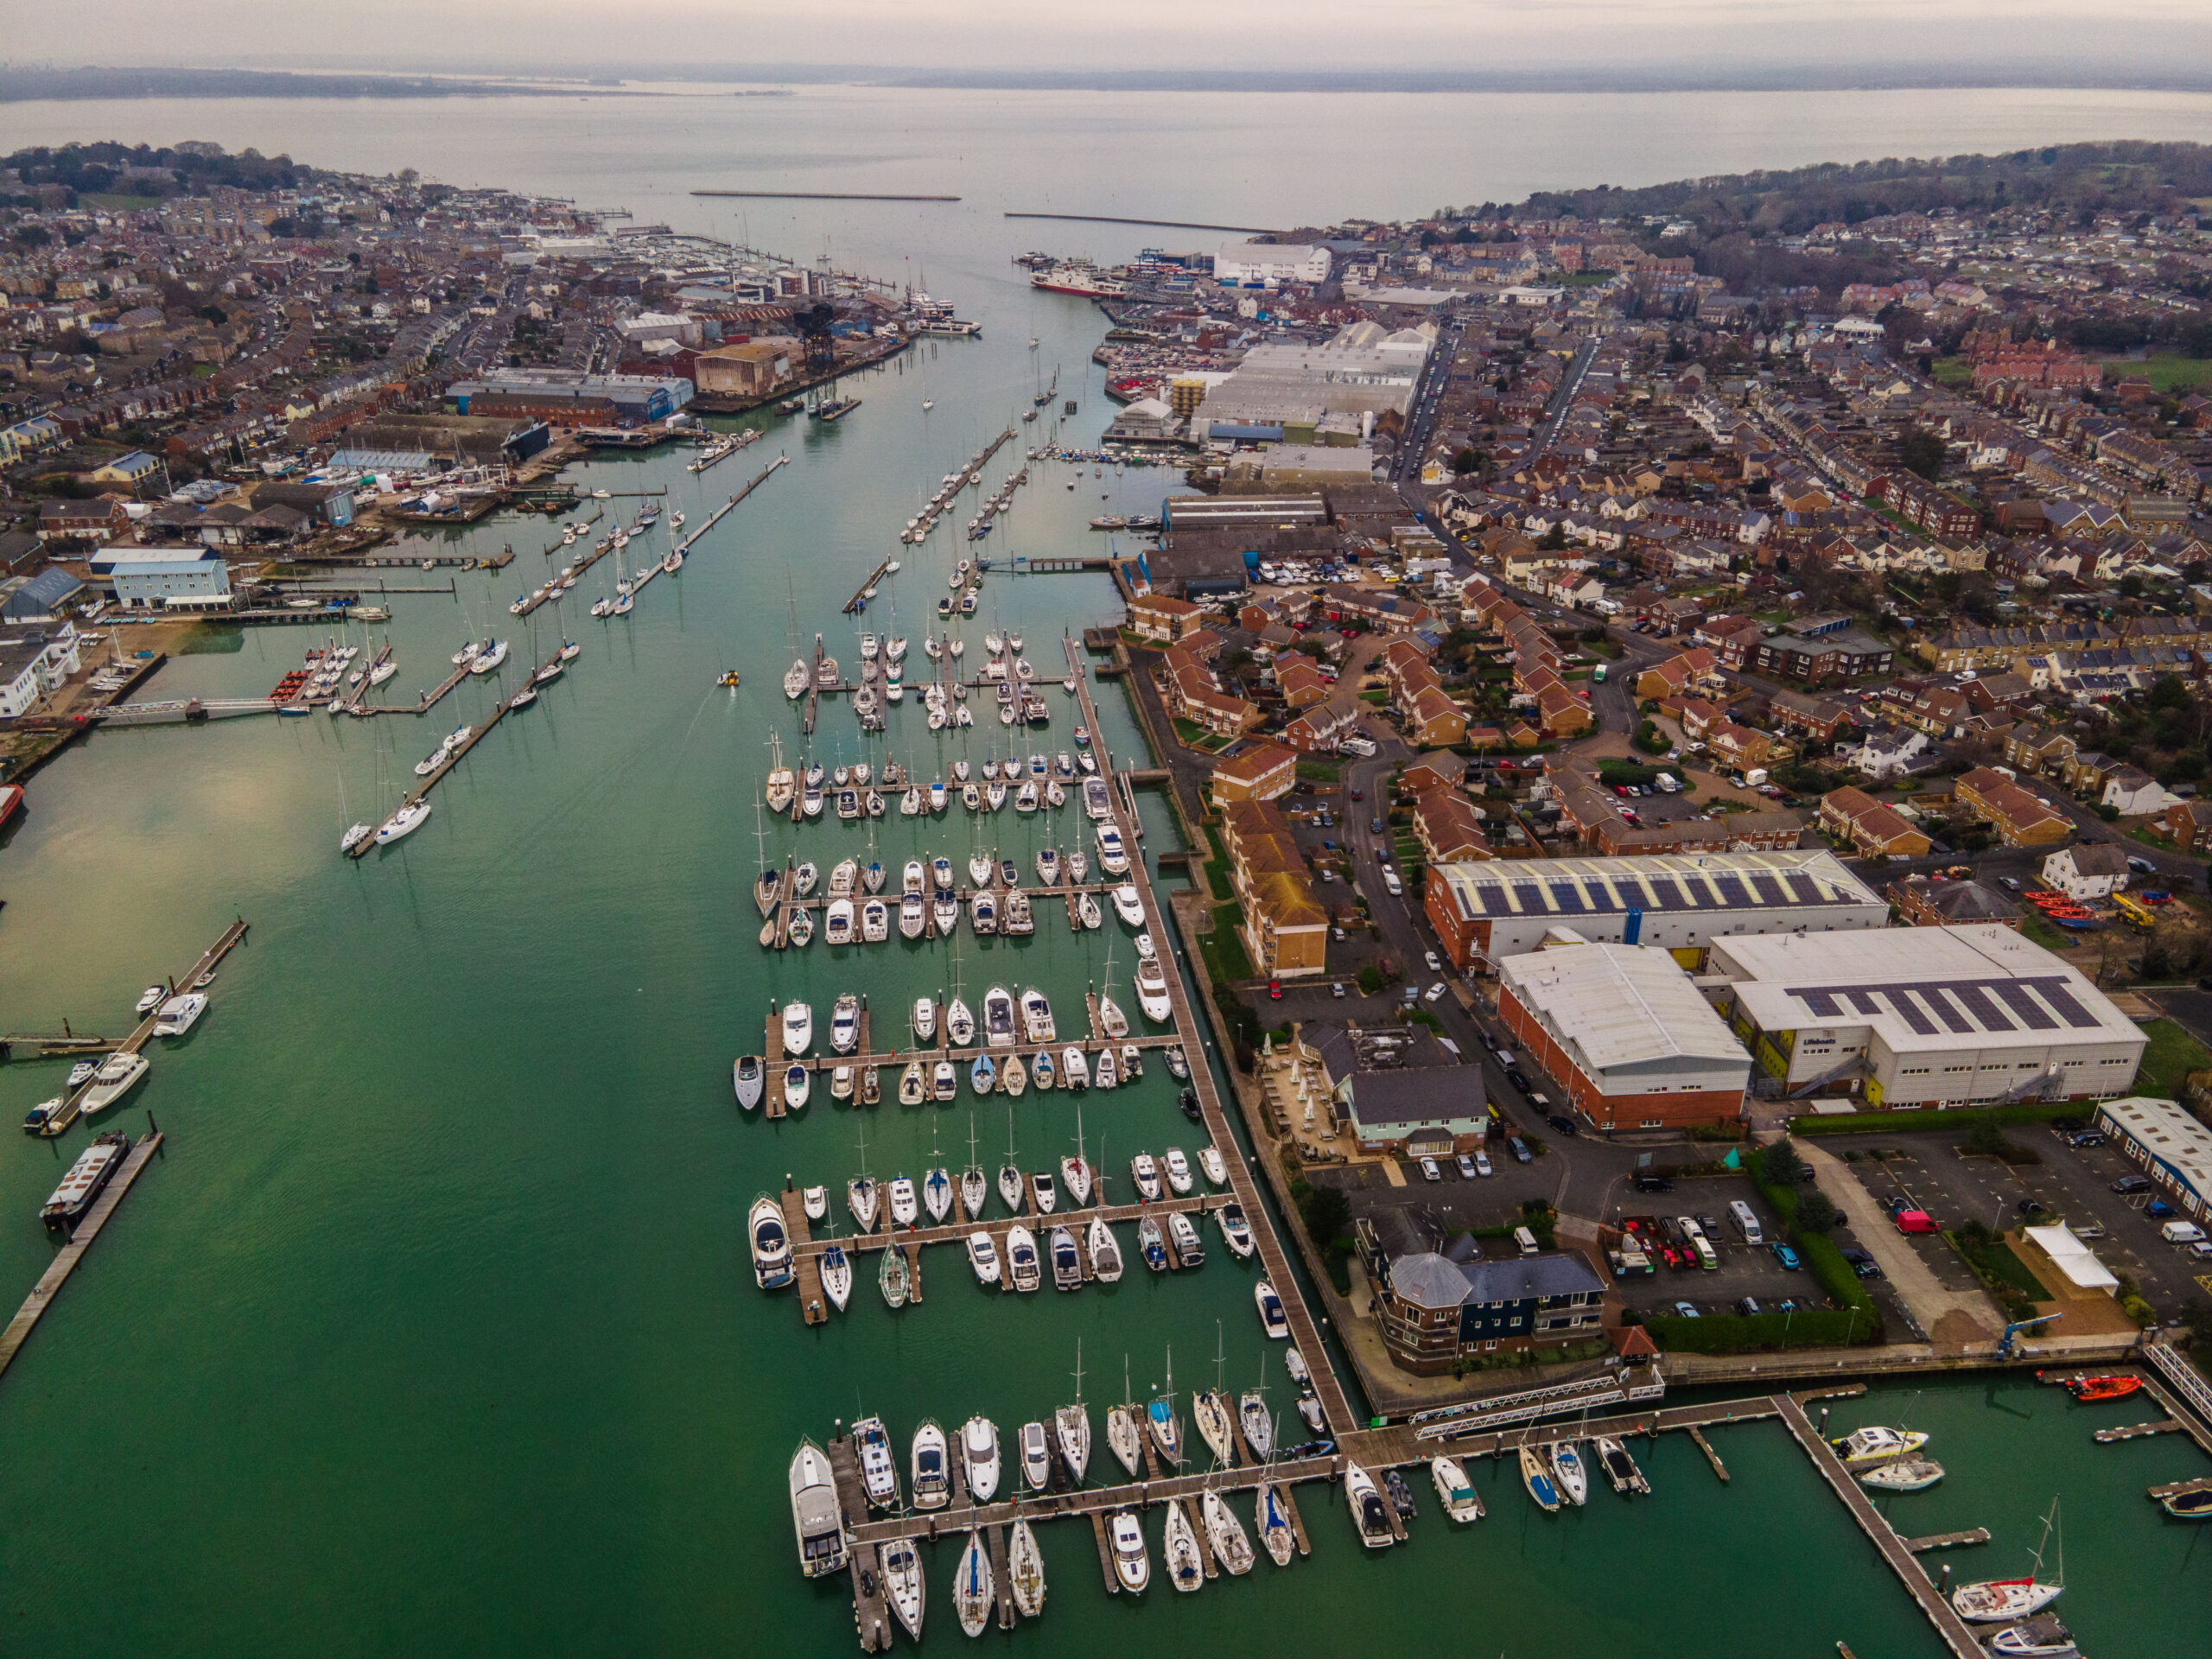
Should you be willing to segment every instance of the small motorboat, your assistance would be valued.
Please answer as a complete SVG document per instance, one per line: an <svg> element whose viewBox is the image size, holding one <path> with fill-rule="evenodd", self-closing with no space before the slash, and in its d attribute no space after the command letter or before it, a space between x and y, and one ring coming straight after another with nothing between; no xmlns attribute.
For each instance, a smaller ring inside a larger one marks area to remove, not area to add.
<svg viewBox="0 0 2212 1659"><path fill-rule="evenodd" d="M148 987L135 1004L135 1011L142 1017L153 1014L171 993L164 983Z"/></svg>
<svg viewBox="0 0 2212 1659"><path fill-rule="evenodd" d="M2126 1398L2139 1392L2143 1385L2141 1378L2136 1376L2076 1374L2068 1376L2038 1370L2037 1380L2063 1387L2078 1402L2091 1403Z"/></svg>
<svg viewBox="0 0 2212 1659"><path fill-rule="evenodd" d="M1347 1504L1363 1546L1373 1550L1389 1547L1395 1541L1387 1503L1371 1476L1357 1463L1347 1463L1344 1471L1344 1490Z"/></svg>
<svg viewBox="0 0 2212 1659"><path fill-rule="evenodd" d="M1048 1172L1036 1172L1030 1176L1030 1185L1037 1210L1040 1215L1052 1213L1057 1207L1058 1194L1052 1176Z"/></svg>
<svg viewBox="0 0 2212 1659"><path fill-rule="evenodd" d="M967 1241L967 1249L972 1268L980 1284L988 1286L998 1284L1001 1271L995 1243L988 1232L979 1230L970 1234Z"/></svg>
<svg viewBox="0 0 2212 1659"><path fill-rule="evenodd" d="M761 1056L746 1055L736 1058L733 1069L734 1090L737 1103L742 1109L752 1110L760 1103L765 1086L765 1065Z"/></svg>
<svg viewBox="0 0 2212 1659"><path fill-rule="evenodd" d="M1147 1203L1156 1202L1162 1195L1162 1189L1154 1160L1148 1153L1140 1152L1131 1160L1132 1177L1141 1198Z"/></svg>
<svg viewBox="0 0 2212 1659"><path fill-rule="evenodd" d="M1051 1478L1050 1446L1043 1421L1033 1420L1024 1424L1019 1435L1023 1480L1031 1491L1042 1491L1049 1487Z"/></svg>
<svg viewBox="0 0 2212 1659"><path fill-rule="evenodd" d="M1481 1518L1485 1512L1480 1498L1468 1480L1461 1464L1449 1456L1438 1456L1431 1459L1432 1479L1446 1514L1456 1522L1465 1523Z"/></svg>
<svg viewBox="0 0 2212 1659"><path fill-rule="evenodd" d="M1254 1288L1254 1295L1265 1334L1271 1338L1287 1339L1291 1333L1283 1304L1272 1286L1266 1279L1256 1281Z"/></svg>
<svg viewBox="0 0 2212 1659"><path fill-rule="evenodd" d="M1861 1484L1877 1491L1907 1492L1923 1491L1942 1479L1945 1471L1940 1462L1916 1457L1898 1459L1866 1471L1858 1476Z"/></svg>
<svg viewBox="0 0 2212 1659"><path fill-rule="evenodd" d="M1908 1455L1923 1446L1929 1438L1926 1433L1881 1426L1868 1426L1831 1439L1829 1443L1847 1465L1866 1465Z"/></svg>
<svg viewBox="0 0 2212 1659"><path fill-rule="evenodd" d="M931 1098L938 1103L950 1102L957 1096L957 1071L952 1062L948 1059L940 1059L934 1063L931 1077Z"/></svg>
<svg viewBox="0 0 2212 1659"><path fill-rule="evenodd" d="M795 1062L786 1068L785 1077L785 1097L786 1106L793 1110L804 1106L810 1093L811 1074L804 1065Z"/></svg>
<svg viewBox="0 0 2212 1659"><path fill-rule="evenodd" d="M1169 1190L1178 1196L1188 1195L1194 1185L1192 1173L1186 1156L1179 1147L1171 1147L1165 1154L1162 1161Z"/></svg>
<svg viewBox="0 0 2212 1659"><path fill-rule="evenodd" d="M1231 1201L1215 1213L1225 1242L1231 1252L1241 1259L1248 1259L1254 1254L1255 1242L1249 1224L1239 1203Z"/></svg>
<svg viewBox="0 0 2212 1659"><path fill-rule="evenodd" d="M1988 1642L1989 1653L2005 1659L2081 1659L2080 1650L2069 1630L2055 1614L2041 1613L1999 1632Z"/></svg>
<svg viewBox="0 0 2212 1659"><path fill-rule="evenodd" d="M903 1174L893 1178L887 1190L887 1202L889 1216L894 1225L911 1228L918 1219L919 1211L918 1193L913 1181Z"/></svg>
<svg viewBox="0 0 2212 1659"><path fill-rule="evenodd" d="M975 1502L987 1504L995 1493L1000 1476L999 1440L994 1422L980 1414L971 1417L962 1428L960 1449L969 1491Z"/></svg>
<svg viewBox="0 0 2212 1659"><path fill-rule="evenodd" d="M828 1207L827 1188L823 1185L813 1185L804 1189L802 1196L804 1211L810 1222L825 1218Z"/></svg>
<svg viewBox="0 0 2212 1659"><path fill-rule="evenodd" d="M1125 1508L1114 1512L1109 1529L1117 1582L1122 1589L1139 1595L1147 1588L1149 1575L1148 1553L1141 1523L1134 1511ZM1137 1465L1130 1464L1132 1475L1137 1472Z"/></svg>
<svg viewBox="0 0 2212 1659"><path fill-rule="evenodd" d="M1211 1144L1201 1148L1198 1154L1201 1168L1210 1184L1217 1187L1227 1185L1228 1179L1224 1160L1219 1149Z"/></svg>
<svg viewBox="0 0 2212 1659"><path fill-rule="evenodd" d="M1598 1465L1605 1472L1615 1491L1621 1493L1649 1492L1649 1484L1618 1437L1600 1435L1592 1442Z"/></svg>

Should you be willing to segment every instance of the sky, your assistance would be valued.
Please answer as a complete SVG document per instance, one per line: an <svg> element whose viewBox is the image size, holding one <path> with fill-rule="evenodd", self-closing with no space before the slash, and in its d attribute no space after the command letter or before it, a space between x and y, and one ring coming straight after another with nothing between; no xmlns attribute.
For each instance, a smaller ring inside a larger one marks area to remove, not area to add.
<svg viewBox="0 0 2212 1659"><path fill-rule="evenodd" d="M0 51L10 63L570 73L636 69L681 74L687 65L824 63L927 69L1501 70L1704 66L1832 73L1838 65L1872 67L1910 79L1955 68L2018 67L2024 77L2092 78L2119 86L2190 72L2212 79L2212 9L2202 0L1120 0L1093 7L1020 0L103 0L94 31L74 9L0 0Z"/></svg>

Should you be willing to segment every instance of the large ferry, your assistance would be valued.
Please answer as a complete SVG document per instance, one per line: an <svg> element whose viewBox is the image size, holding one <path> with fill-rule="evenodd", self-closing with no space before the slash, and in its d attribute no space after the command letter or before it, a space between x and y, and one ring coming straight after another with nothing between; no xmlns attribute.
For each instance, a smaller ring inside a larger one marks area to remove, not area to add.
<svg viewBox="0 0 2212 1659"><path fill-rule="evenodd" d="M1032 274L1031 283L1033 289L1095 298L1122 296L1129 291L1126 283L1101 273L1096 266L1084 261L1058 263Z"/></svg>
<svg viewBox="0 0 2212 1659"><path fill-rule="evenodd" d="M119 1167L130 1144L128 1135L118 1131L99 1136L76 1160L41 1210L41 1218L48 1228L67 1231L83 1216Z"/></svg>

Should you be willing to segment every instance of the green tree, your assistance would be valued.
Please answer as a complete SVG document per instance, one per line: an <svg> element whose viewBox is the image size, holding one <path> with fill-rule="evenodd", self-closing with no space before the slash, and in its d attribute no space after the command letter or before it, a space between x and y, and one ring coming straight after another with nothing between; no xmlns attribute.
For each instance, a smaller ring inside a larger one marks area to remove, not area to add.
<svg viewBox="0 0 2212 1659"><path fill-rule="evenodd" d="M1343 1190L1331 1184L1311 1188L1307 1196L1300 1202L1301 1214L1310 1236L1321 1246L1351 1230L1351 1213L1349 1198Z"/></svg>
<svg viewBox="0 0 2212 1659"><path fill-rule="evenodd" d="M1908 430L1897 442L1897 454L1900 463L1908 470L1933 482L1942 475L1945 450L1943 441L1934 433L1916 426Z"/></svg>
<svg viewBox="0 0 2212 1659"><path fill-rule="evenodd" d="M1827 1194L1816 1187L1808 1187L1799 1194L1795 1224L1801 1232L1810 1234L1825 1234L1839 1224L1841 1218L1839 1210Z"/></svg>

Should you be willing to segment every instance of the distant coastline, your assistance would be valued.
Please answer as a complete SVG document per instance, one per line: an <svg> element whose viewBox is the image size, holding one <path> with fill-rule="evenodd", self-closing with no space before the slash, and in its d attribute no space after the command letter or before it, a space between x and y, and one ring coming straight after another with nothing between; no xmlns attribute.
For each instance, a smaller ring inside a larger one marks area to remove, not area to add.
<svg viewBox="0 0 2212 1659"><path fill-rule="evenodd" d="M381 99L525 96L652 96L595 80L517 82L379 73L333 73L252 70L202 70L162 67L19 68L0 67L0 102L264 98Z"/></svg>

